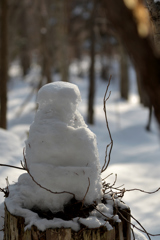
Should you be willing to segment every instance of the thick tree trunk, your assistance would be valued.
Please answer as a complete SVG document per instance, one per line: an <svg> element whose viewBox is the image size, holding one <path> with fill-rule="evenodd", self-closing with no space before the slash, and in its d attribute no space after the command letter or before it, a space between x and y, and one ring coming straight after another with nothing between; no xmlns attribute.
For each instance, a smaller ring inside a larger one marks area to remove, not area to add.
<svg viewBox="0 0 160 240"><path fill-rule="evenodd" d="M44 232L40 231L34 226L29 230L24 231L24 225L25 227L24 221L25 223L24 218L20 217L14 216L8 211L6 207L5 208L5 225L4 240L131 240L130 229L130 219L128 216L127 211L123 211L123 217L128 220L126 222L123 218L121 223L115 223L112 230L108 231L105 227L102 227L94 229L88 229L84 228L78 232L76 232L70 229L61 228L59 229L48 229Z"/></svg>
<svg viewBox="0 0 160 240"><path fill-rule="evenodd" d="M128 66L128 60L127 53L126 53L124 48L120 43L120 89L121 97L126 100L128 100L129 90L129 83Z"/></svg>
<svg viewBox="0 0 160 240"><path fill-rule="evenodd" d="M0 44L0 127L6 129L7 127L7 90L8 72L8 63L7 40L7 13L8 11L7 0L1 0L0 3L1 12L0 27L0 33L1 37Z"/></svg>
<svg viewBox="0 0 160 240"><path fill-rule="evenodd" d="M139 72L141 78L142 84L146 91L153 106L155 111L155 115L160 126L160 66L160 58L156 57L151 44L150 37L147 33L147 26L143 20L147 18L141 18L142 15L146 16L146 10L143 6L142 0L135 1L135 4L129 6L129 1L115 0L109 1L105 0L101 0L102 4L106 11L106 17L112 24L116 30L127 50L130 54L133 60L135 65ZM142 14L138 16L138 9ZM137 15L135 14L137 11Z"/></svg>
<svg viewBox="0 0 160 240"><path fill-rule="evenodd" d="M48 26L48 21L49 17L48 16L47 7L45 1L41 1L41 6L40 23L40 31L41 29L40 41L41 49L40 47L41 57L41 64L42 84L43 86L43 78L46 78L46 83L50 83L52 82L51 71L51 60L50 53L51 55L49 48L49 44L48 37L49 39Z"/></svg>
<svg viewBox="0 0 160 240"><path fill-rule="evenodd" d="M26 8L24 3L22 3L20 18L22 20L19 23L19 30L21 39L20 52L20 60L23 72L23 76L25 76L28 72L30 68L31 63L30 62L31 58L30 60L29 48L29 44L27 24L27 13Z"/></svg>
<svg viewBox="0 0 160 240"><path fill-rule="evenodd" d="M160 7L160 3L158 2L154 2L154 0L146 0L148 9L150 14L151 19L153 28L153 33L154 41L157 53L158 53L159 56L160 54L160 10L159 12Z"/></svg>
<svg viewBox="0 0 160 240"><path fill-rule="evenodd" d="M94 105L95 87L95 37L94 26L95 10L95 6L93 6L93 10L91 15L90 24L90 60L89 77L89 82L88 99L88 113L87 122L90 124L94 124Z"/></svg>
<svg viewBox="0 0 160 240"><path fill-rule="evenodd" d="M56 27L56 36L57 44L58 66L61 76L61 80L64 81L68 81L69 73L69 61L68 42L68 27L67 20L68 22L67 15L67 1L63 0L59 1L60 0L56 0L55 3L55 15L57 20Z"/></svg>

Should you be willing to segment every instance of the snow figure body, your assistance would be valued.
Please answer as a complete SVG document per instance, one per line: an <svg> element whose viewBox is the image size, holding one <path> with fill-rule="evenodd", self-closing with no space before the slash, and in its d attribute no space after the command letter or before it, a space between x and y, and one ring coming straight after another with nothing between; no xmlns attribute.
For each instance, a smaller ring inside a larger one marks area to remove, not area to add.
<svg viewBox="0 0 160 240"><path fill-rule="evenodd" d="M57 192L57 194L53 194L38 186L27 173L20 176L17 185L18 191L21 192L19 202L23 203L23 207L28 209L37 208L43 210L49 210L53 212L62 211L65 204L67 204L74 196L76 200L82 201L84 198L84 204L89 205L96 201L101 201L102 189L100 174L100 167L96 139L95 135L89 130L77 108L78 103L81 99L78 87L74 84L61 82L55 82L44 86L39 90L37 100L38 104L38 108L35 119L30 128L28 140L26 142L26 150L25 157L29 171L37 183L53 192ZM59 193L63 191L73 193Z"/></svg>

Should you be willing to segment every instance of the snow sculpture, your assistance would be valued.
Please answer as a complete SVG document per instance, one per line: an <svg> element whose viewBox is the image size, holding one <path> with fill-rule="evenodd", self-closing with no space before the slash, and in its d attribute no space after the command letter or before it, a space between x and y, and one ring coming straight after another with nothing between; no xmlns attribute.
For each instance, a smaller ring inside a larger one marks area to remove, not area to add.
<svg viewBox="0 0 160 240"><path fill-rule="evenodd" d="M39 230L44 231L49 228L71 228L75 231L80 230L82 224L90 228L98 228L104 225L108 231L114 229L106 219L111 218L116 222L120 222L119 216L113 214L113 207L114 203L112 198L109 194L105 195L106 203L102 203L102 198L104 201L104 196L102 192L101 174L97 147L96 137L88 128L84 122L83 118L77 109L78 104L81 99L78 87L71 83L55 82L44 86L39 90L37 99L38 105L38 110L36 114L35 119L30 128L28 140L26 142L26 151L25 155L27 167L30 174L26 173L20 176L17 183L9 186L9 195L5 201L7 209L12 215L20 216L25 219L25 230L31 228L34 224ZM59 218L59 214L69 206L74 202L79 203L89 209L87 214L78 216L76 212L73 216L68 219L64 218ZM52 219L42 218L38 213L47 213L52 212ZM117 206L123 206L119 199L115 199ZM58 193L56 194L46 191L45 188ZM44 187L43 189L33 181L33 177L38 184ZM93 208L93 203L98 211Z"/></svg>
<svg viewBox="0 0 160 240"><path fill-rule="evenodd" d="M28 140L26 142L26 156L27 166L31 174L37 182L46 188L58 193L61 192L66 191L74 194L76 200L81 200L85 197L84 203L88 205L100 200L102 196L102 188L100 174L100 167L96 139L95 135L89 130L84 122L83 118L77 109L78 102L81 100L79 89L75 84L60 82L55 82L44 86L39 90L37 99L38 105L38 110L36 114L35 119L30 128ZM31 209L36 207L42 210L49 210L53 212L62 211L65 204L69 202L73 195L67 193L59 194L54 194L46 191L34 183L29 175L26 173L20 176L17 185L18 191L21 192L19 199L24 208ZM86 195L86 192L89 185L89 190Z"/></svg>

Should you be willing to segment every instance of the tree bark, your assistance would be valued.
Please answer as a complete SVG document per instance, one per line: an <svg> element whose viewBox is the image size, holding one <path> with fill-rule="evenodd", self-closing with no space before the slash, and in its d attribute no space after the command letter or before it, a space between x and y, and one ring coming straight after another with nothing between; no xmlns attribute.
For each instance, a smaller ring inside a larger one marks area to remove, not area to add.
<svg viewBox="0 0 160 240"><path fill-rule="evenodd" d="M45 1L41 0L41 5L40 22L40 32L41 30L40 37L40 43L41 47L40 48L41 56L41 60L42 82L42 86L43 84L43 78L46 78L46 83L50 83L52 82L51 71L51 59L49 49L49 45L50 45L48 40L49 36L48 24L49 18L47 10L47 7Z"/></svg>
<svg viewBox="0 0 160 240"><path fill-rule="evenodd" d="M58 66L61 76L61 80L66 82L68 81L69 73L69 61L68 42L68 35L67 37L68 31L68 29L67 20L68 22L67 13L68 8L67 10L68 5L67 1L63 0L59 1L60 0L56 0L55 3L55 15L57 20L56 27L56 34L57 48L57 52Z"/></svg>
<svg viewBox="0 0 160 240"><path fill-rule="evenodd" d="M5 206L5 223L4 240L131 240L130 229L130 219L128 216L127 212L123 210L123 215L127 220L126 222L123 218L122 221L114 224L113 229L109 231L104 227L102 227L94 229L85 229L87 228L82 229L78 232L76 232L70 229L61 228L59 229L47 229L47 230L43 232L38 230L36 226L32 226L30 230L28 230L24 231L25 223L25 222L24 218L17 216L12 215L7 209Z"/></svg>
<svg viewBox="0 0 160 240"><path fill-rule="evenodd" d="M147 5L150 15L152 23L153 29L153 33L154 41L157 53L158 53L159 56L160 54L160 3L158 2L154 2L154 0L146 0Z"/></svg>
<svg viewBox="0 0 160 240"><path fill-rule="evenodd" d="M127 53L126 53L124 48L121 43L120 46L120 89L121 97L126 100L128 100L129 90L129 83L128 66L128 60Z"/></svg>
<svg viewBox="0 0 160 240"><path fill-rule="evenodd" d="M28 18L26 7L24 3L25 2L22 2L22 6L20 12L21 10L19 26L19 31L21 39L20 50L20 59L21 65L23 72L23 76L25 76L28 72L30 68L31 63L30 61L29 46L28 30L27 26L28 22L27 21L27 16Z"/></svg>
<svg viewBox="0 0 160 240"><path fill-rule="evenodd" d="M93 9L91 14L90 25L90 60L89 77L89 82L88 99L88 113L87 122L90 124L94 124L94 105L95 87L95 34L94 27L95 9L95 0L93 4Z"/></svg>
<svg viewBox="0 0 160 240"><path fill-rule="evenodd" d="M8 60L7 41L7 15L8 11L7 0L1 0L0 3L1 10L0 29L1 38L0 43L0 81L1 85L0 90L0 127L6 129L7 127L7 90L8 72Z"/></svg>
<svg viewBox="0 0 160 240"><path fill-rule="evenodd" d="M143 13L146 14L146 10L143 5L141 0L135 1L135 6L129 6L126 4L130 1L125 0L125 1L120 0L120 1L115 0L109 1L105 0L101 0L102 4L106 11L106 17L112 24L116 30L127 50L130 54L133 60L135 65L139 72L141 78L142 84L145 89L148 96L154 108L156 118L160 126L160 66L160 58L157 57L154 52L150 38L150 37L147 33L147 27L145 24L143 29L141 25L141 19L136 18L136 13L138 13L138 9L142 10L141 11L141 17ZM144 32L139 32L144 29Z"/></svg>

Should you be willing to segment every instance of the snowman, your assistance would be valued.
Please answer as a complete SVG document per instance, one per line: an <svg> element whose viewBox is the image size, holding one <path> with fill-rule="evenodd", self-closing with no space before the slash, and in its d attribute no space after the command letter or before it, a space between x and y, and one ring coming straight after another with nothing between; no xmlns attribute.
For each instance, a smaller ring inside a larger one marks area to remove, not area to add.
<svg viewBox="0 0 160 240"><path fill-rule="evenodd" d="M34 208L38 208L42 210L49 210L53 212L63 211L64 206L74 197L78 202L83 200L85 205L89 205L101 200L102 194L102 187L100 173L100 166L97 147L96 137L94 133L89 130L77 108L81 98L79 90L77 86L73 84L64 82L54 82L43 86L39 91L37 97L38 109L33 122L30 127L29 136L26 142L26 148L25 157L28 169L35 181L43 187L42 188L34 182L27 172L19 177L18 186L21 192L21 202L25 208L31 209ZM55 194L45 190L44 188L56 193Z"/></svg>

